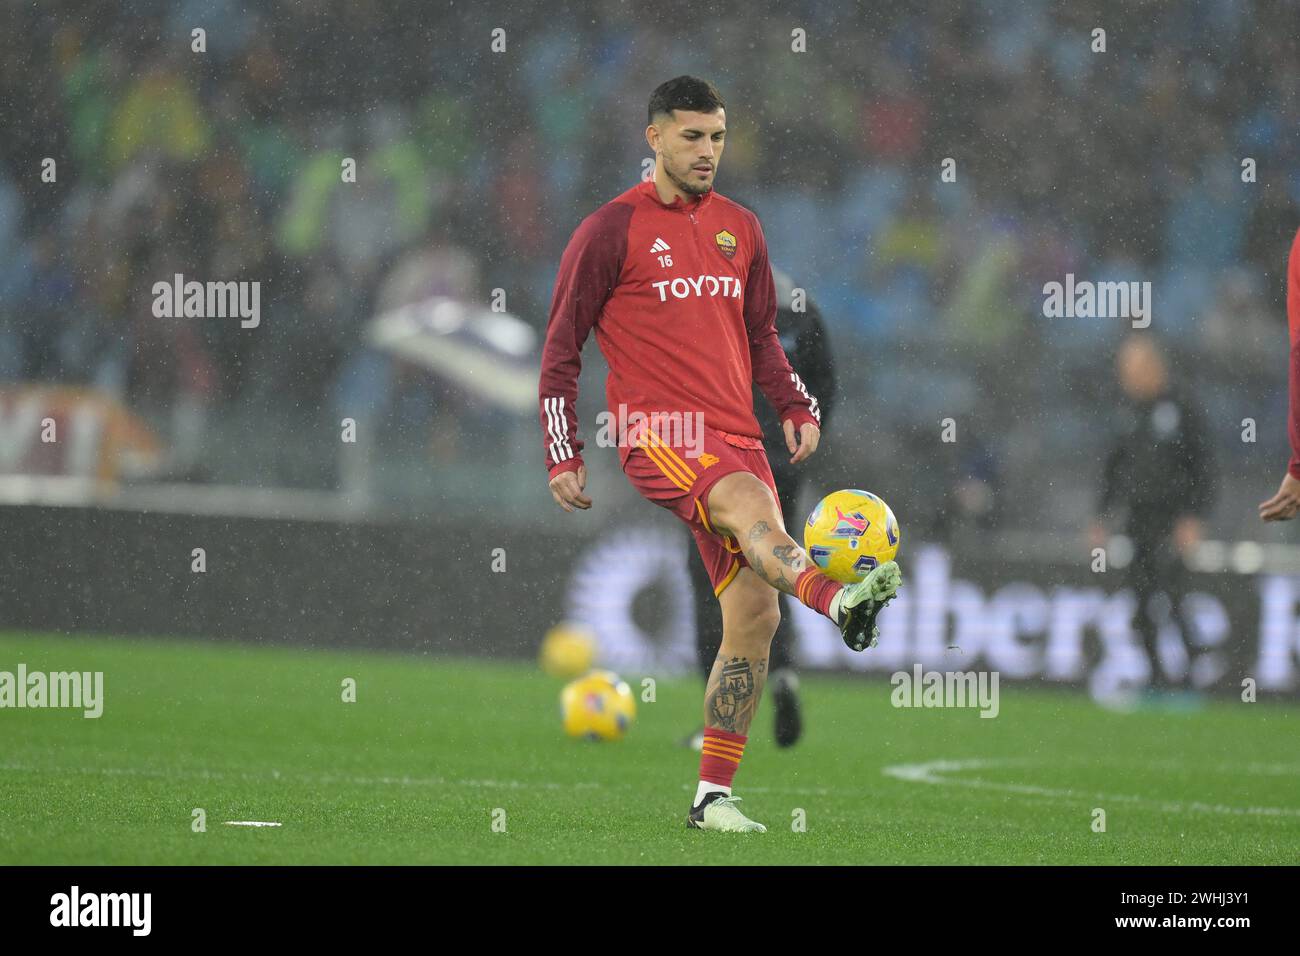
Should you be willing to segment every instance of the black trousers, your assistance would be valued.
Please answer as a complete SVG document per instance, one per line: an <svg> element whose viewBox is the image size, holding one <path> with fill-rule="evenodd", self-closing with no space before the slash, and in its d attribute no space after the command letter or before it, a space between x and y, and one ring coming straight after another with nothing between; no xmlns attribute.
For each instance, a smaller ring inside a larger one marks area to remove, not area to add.
<svg viewBox="0 0 1300 956"><path fill-rule="evenodd" d="M692 537L688 536L689 563L694 600L696 627L696 644L699 664L706 682L717 657L722 639L722 619L720 605L713 592L713 586ZM773 476L788 532L802 547L802 529L804 516L797 512L802 476L781 457L769 451L768 456L773 466ZM794 630L787 615L783 614L773 641L769 663L769 672L793 665ZM778 463L787 467L777 467Z"/></svg>
<svg viewBox="0 0 1300 956"><path fill-rule="evenodd" d="M1134 536L1134 555L1128 570L1127 581L1134 591L1136 599L1134 626L1139 635L1151 666L1150 686L1161 687L1190 683L1190 666L1194 652L1190 625L1179 605L1188 585L1187 570L1169 534ZM1172 681L1166 676L1160 662L1157 639L1158 626L1168 616L1177 627L1189 662L1189 676Z"/></svg>

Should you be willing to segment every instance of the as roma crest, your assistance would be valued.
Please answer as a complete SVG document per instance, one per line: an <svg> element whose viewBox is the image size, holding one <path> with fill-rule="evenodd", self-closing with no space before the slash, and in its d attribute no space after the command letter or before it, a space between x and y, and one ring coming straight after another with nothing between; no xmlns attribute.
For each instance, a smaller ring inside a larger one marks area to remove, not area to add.
<svg viewBox="0 0 1300 956"><path fill-rule="evenodd" d="M715 241L718 248L726 258L733 259L737 250L737 241L735 235L724 229L715 235Z"/></svg>

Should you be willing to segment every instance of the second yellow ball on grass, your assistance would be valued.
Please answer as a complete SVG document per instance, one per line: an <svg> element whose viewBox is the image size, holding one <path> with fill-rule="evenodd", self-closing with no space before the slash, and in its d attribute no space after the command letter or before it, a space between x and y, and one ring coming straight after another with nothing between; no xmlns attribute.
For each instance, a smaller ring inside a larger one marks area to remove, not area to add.
<svg viewBox="0 0 1300 956"><path fill-rule="evenodd" d="M635 700L628 684L611 671L596 670L567 684L561 692L561 712L564 729L569 736L600 741L620 740L627 732L635 718L636 710Z"/></svg>
<svg viewBox="0 0 1300 956"><path fill-rule="evenodd" d="M539 663L544 672L551 676L563 678L571 678L588 672L594 663L596 648L596 639L588 629L571 623L562 623L550 629L544 637L539 650Z"/></svg>

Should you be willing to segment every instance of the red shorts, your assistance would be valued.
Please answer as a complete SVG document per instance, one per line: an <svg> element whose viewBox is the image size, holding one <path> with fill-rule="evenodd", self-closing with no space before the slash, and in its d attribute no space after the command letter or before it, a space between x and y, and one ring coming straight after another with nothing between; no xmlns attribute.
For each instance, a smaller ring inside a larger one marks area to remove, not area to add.
<svg viewBox="0 0 1300 956"><path fill-rule="evenodd" d="M624 449L623 470L642 497L676 514L690 529L717 596L733 580L741 567L747 567L748 563L734 537L717 533L712 527L707 510L707 493L719 479L731 473L742 471L755 475L771 489L780 514L780 504L771 470L761 441L747 436L732 435L704 426L701 441L691 443L690 455L684 443L672 444L650 428L631 432ZM670 435L669 440L679 440L684 436Z"/></svg>

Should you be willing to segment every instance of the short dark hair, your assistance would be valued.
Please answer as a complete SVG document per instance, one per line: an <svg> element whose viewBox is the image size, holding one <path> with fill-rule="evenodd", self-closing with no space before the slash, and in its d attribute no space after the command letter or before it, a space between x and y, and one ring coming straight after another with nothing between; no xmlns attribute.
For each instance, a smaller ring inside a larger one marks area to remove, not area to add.
<svg viewBox="0 0 1300 956"><path fill-rule="evenodd" d="M648 109L648 124L654 124L657 116L661 114L670 114L675 110L680 109L694 112L711 113L720 108L725 109L725 105L718 90L708 81L685 75L681 75L665 82L656 88L650 97Z"/></svg>

